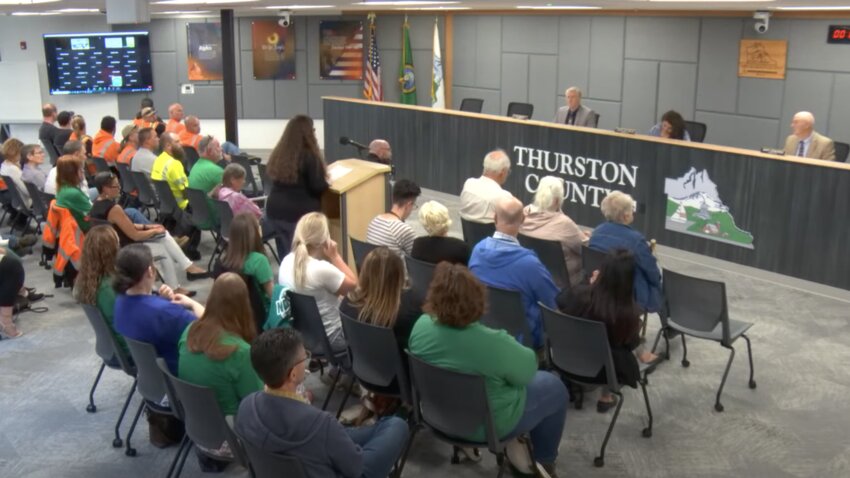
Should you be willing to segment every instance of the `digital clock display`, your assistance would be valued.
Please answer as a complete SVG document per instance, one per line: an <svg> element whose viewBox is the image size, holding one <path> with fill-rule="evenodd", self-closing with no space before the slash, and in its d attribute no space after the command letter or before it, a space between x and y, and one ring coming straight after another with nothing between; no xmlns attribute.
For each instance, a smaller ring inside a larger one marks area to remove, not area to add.
<svg viewBox="0 0 850 478"><path fill-rule="evenodd" d="M833 25L829 27L828 40L827 38L828 43L845 43L850 44L850 26L844 26Z"/></svg>

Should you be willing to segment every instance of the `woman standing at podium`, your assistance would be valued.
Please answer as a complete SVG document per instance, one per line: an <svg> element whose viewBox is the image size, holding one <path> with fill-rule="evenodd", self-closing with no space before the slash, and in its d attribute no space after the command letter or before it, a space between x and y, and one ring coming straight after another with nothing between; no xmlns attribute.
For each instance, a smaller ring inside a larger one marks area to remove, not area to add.
<svg viewBox="0 0 850 478"><path fill-rule="evenodd" d="M312 119L305 115L298 115L288 122L281 138L271 153L268 162L267 173L273 184L266 205L267 224L274 232L279 257L283 257L289 253L295 227L299 219L307 213L321 210L321 196L329 187L327 179L327 169L319 148Z"/></svg>

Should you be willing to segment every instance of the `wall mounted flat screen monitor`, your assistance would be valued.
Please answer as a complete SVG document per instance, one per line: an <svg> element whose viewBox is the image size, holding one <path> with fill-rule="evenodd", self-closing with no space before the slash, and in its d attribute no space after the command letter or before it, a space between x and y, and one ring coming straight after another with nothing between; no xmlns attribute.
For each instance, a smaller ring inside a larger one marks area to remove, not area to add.
<svg viewBox="0 0 850 478"><path fill-rule="evenodd" d="M43 34L50 92L51 95L113 93L130 92L148 92L153 90L152 72L149 36L148 32L115 32L105 33Z"/></svg>

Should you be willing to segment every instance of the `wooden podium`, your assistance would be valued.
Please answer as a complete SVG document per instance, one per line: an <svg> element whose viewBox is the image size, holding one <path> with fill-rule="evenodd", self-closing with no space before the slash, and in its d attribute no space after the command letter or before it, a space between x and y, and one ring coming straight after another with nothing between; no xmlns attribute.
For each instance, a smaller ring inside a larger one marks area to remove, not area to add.
<svg viewBox="0 0 850 478"><path fill-rule="evenodd" d="M356 159L336 160L328 166L328 173L331 179L330 187L322 197L322 212L328 217L331 238L336 241L344 259L353 270L355 265L349 239L350 235L360 240L365 240L368 224L376 216L387 211L388 175L392 169L387 165Z"/></svg>

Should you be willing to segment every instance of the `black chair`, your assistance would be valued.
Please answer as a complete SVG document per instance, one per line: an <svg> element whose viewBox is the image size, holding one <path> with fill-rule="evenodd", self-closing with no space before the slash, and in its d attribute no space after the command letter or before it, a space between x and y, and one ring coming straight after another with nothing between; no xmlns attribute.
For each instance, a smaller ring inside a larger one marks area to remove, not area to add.
<svg viewBox="0 0 850 478"><path fill-rule="evenodd" d="M112 172L110 167L104 158L100 157L91 157L90 160L95 166L97 173L104 172Z"/></svg>
<svg viewBox="0 0 850 478"><path fill-rule="evenodd" d="M167 181L163 180L149 180L153 185L159 200L158 218L161 220L157 221L161 223L163 222L162 218L171 218L176 220L183 214L183 210L180 208L175 196Z"/></svg>
<svg viewBox="0 0 850 478"><path fill-rule="evenodd" d="M140 171L131 171L131 175L138 194L138 198L142 211L146 212L150 215L150 209L156 213L158 222L162 222L164 216L160 207L160 200L148 175ZM173 214L173 210L168 212Z"/></svg>
<svg viewBox="0 0 850 478"><path fill-rule="evenodd" d="M598 128L600 117L601 117L600 113L596 112L592 112L595 116L594 122L593 122Z"/></svg>
<svg viewBox="0 0 850 478"><path fill-rule="evenodd" d="M248 460L249 470L253 478L308 478L300 461L296 457L269 452L258 447L243 437L237 434L238 437L243 447Z"/></svg>
<svg viewBox="0 0 850 478"><path fill-rule="evenodd" d="M682 367L689 367L685 335L716 342L731 352L719 387L716 394L715 411L722 412L724 408L720 400L728 374L735 356L734 342L742 336L746 342L749 362L749 389L756 389L750 338L745 334L753 324L748 322L729 319L725 283L692 277L669 270L664 268L662 285L664 290L665 306L660 314L662 327L655 339L653 353L657 347L660 337L664 336L666 348L665 356L669 361L669 338L680 333L683 349Z"/></svg>
<svg viewBox="0 0 850 478"><path fill-rule="evenodd" d="M566 261L561 243L554 240L546 240L532 237L521 234L517 237L521 245L535 252L540 260L550 273L555 283L559 289L569 289L570 285L569 274L566 264Z"/></svg>
<svg viewBox="0 0 850 478"><path fill-rule="evenodd" d="M49 203L46 202L43 194L34 183L24 182L30 197L32 201L32 205L31 209L34 215L35 221L39 224L47 220L48 208Z"/></svg>
<svg viewBox="0 0 850 478"><path fill-rule="evenodd" d="M184 155L185 156L184 160L185 172L188 174L193 166L198 161L199 157L199 153L194 147L190 146L183 145Z"/></svg>
<svg viewBox="0 0 850 478"><path fill-rule="evenodd" d="M242 189L243 194L249 197L256 197L262 195L261 189L258 185L257 181L253 172L253 165L251 160L248 156L239 154L241 155L233 155L231 159L233 163L240 164L246 171L245 184Z"/></svg>
<svg viewBox="0 0 850 478"><path fill-rule="evenodd" d="M479 321L490 328L505 330L519 342L528 347L533 349L533 336L525 312L520 292L487 286L487 293L488 305L487 310Z"/></svg>
<svg viewBox="0 0 850 478"><path fill-rule="evenodd" d="M359 272L363 261L368 254L370 252L380 246L372 244L356 239L351 236L349 236L356 267L358 272Z"/></svg>
<svg viewBox="0 0 850 478"><path fill-rule="evenodd" d="M293 318L293 327L301 333L304 341L305 348L311 352L313 358L320 359L325 359L332 365L337 367L338 373L333 377L333 381L322 405L324 411L327 407L342 373L350 373L350 368L345 360L348 354L347 350L333 351L324 327L320 313L314 297L294 292L288 290ZM345 404L345 399L339 406L337 418L340 416ZM322 367L321 373L325 373Z"/></svg>
<svg viewBox="0 0 850 478"><path fill-rule="evenodd" d="M94 305L81 304L84 312L95 333L95 350L98 356L103 360L89 394L89 404L85 410L89 413L95 413L97 408L93 401L94 393L105 367L123 371L129 376L133 378L133 382L116 423L114 431L113 447L118 448L123 447L123 441L120 436L120 427L137 386L136 376L137 372L134 364L116 339L110 327L101 313ZM135 451L129 445L130 434L128 434L126 455L134 457Z"/></svg>
<svg viewBox="0 0 850 478"><path fill-rule="evenodd" d="M476 98L464 98L460 105L459 111L464 111L469 112L480 113L482 112L484 100Z"/></svg>
<svg viewBox="0 0 850 478"><path fill-rule="evenodd" d="M229 241L229 234L232 221L234 217L232 210L227 202L218 200L213 200L214 205L220 221L219 234L222 240L222 249L217 252L214 250L213 255L223 253L223 249ZM277 263L281 262L274 248L271 243L272 237L266 238L264 236L263 241L265 246L271 253Z"/></svg>
<svg viewBox="0 0 850 478"><path fill-rule="evenodd" d="M533 114L534 107L532 104L519 102L509 102L507 110L507 117L525 117L522 119L531 119Z"/></svg>
<svg viewBox="0 0 850 478"><path fill-rule="evenodd" d="M705 138L707 129L707 125L704 123L692 121L684 121L686 130L690 137L691 141L696 142L702 143Z"/></svg>
<svg viewBox="0 0 850 478"><path fill-rule="evenodd" d="M137 190L129 164L119 163L116 162L115 166L117 170L122 192L122 202L125 206L129 206L133 198L133 194Z"/></svg>
<svg viewBox="0 0 850 478"><path fill-rule="evenodd" d="M848 159L850 159L850 144L846 143L840 142L835 141L834 144L836 159L837 162L848 162Z"/></svg>
<svg viewBox="0 0 850 478"><path fill-rule="evenodd" d="M496 456L499 467L497 478L502 476L505 466L505 446L516 436L499 437L497 434L483 376L458 372L430 364L416 357L408 351L414 406L415 426L408 441L408 449L412 444L413 439L421 426L430 429L438 439L453 446L452 463L459 463L459 447L486 447ZM461 438L474 435L483 429L486 437L482 443ZM528 452L531 457L530 447Z"/></svg>
<svg viewBox="0 0 850 478"><path fill-rule="evenodd" d="M604 454L609 439L617 420L624 398L617 378L605 324L601 322L578 318L560 313L540 304L547 338L547 351L552 366L564 377L574 383L585 386L606 386L609 391L619 398L611 421L609 425L598 456L594 460L594 465L598 467L604 466ZM654 367L638 361L641 378L638 382L643 393L648 416L648 426L642 430L642 435L647 438L652 436L653 417L646 388L647 381L646 374ZM597 377L603 369L605 378L601 382Z"/></svg>
<svg viewBox="0 0 850 478"><path fill-rule="evenodd" d="M23 216L25 219L24 223L21 227L22 232L25 234L30 224L34 220L36 215L26 203L23 195L11 177L4 175L0 177L2 178L6 185L11 197L11 206L16 210L18 214ZM41 232L41 228L40 224L36 219L36 231L39 235ZM16 224L14 219L11 224L10 233L16 229Z"/></svg>
<svg viewBox="0 0 850 478"><path fill-rule="evenodd" d="M195 227L202 231L206 231L210 233L215 243L215 248L213 253L210 258L207 269L211 271L216 252L224 251L225 243L220 234L220 223L207 201L208 195L204 191L192 188L186 188L185 193L188 200L191 211L190 218Z"/></svg>
<svg viewBox="0 0 850 478"><path fill-rule="evenodd" d="M157 364L166 381L169 402L185 425L186 435L178 450L177 455L167 476L171 476L175 464L177 464L175 478L180 476L186 459L192 447L197 445L198 451L215 459L222 457L206 453L204 449L218 450L226 442L233 454L234 461L239 464L246 465L248 463L240 443L221 410L214 392L211 388L195 385L173 376L164 360L158 357Z"/></svg>
<svg viewBox="0 0 850 478"><path fill-rule="evenodd" d="M607 252L593 249L586 245L582 245L582 268L586 279L589 280L595 270L599 270L609 255Z"/></svg>
<svg viewBox="0 0 850 478"><path fill-rule="evenodd" d="M479 223L461 218L461 223L464 240L469 246L471 249L484 238L492 236L495 231L495 223Z"/></svg>
<svg viewBox="0 0 850 478"><path fill-rule="evenodd" d="M258 170L263 189L263 195L268 196L271 194L272 186L272 182L267 173L267 165L262 163L258 165Z"/></svg>
<svg viewBox="0 0 850 478"><path fill-rule="evenodd" d="M413 258L405 254L404 258L406 265L407 272L411 285L411 289L415 291L418 297L424 298L426 295L435 271L436 265Z"/></svg>

